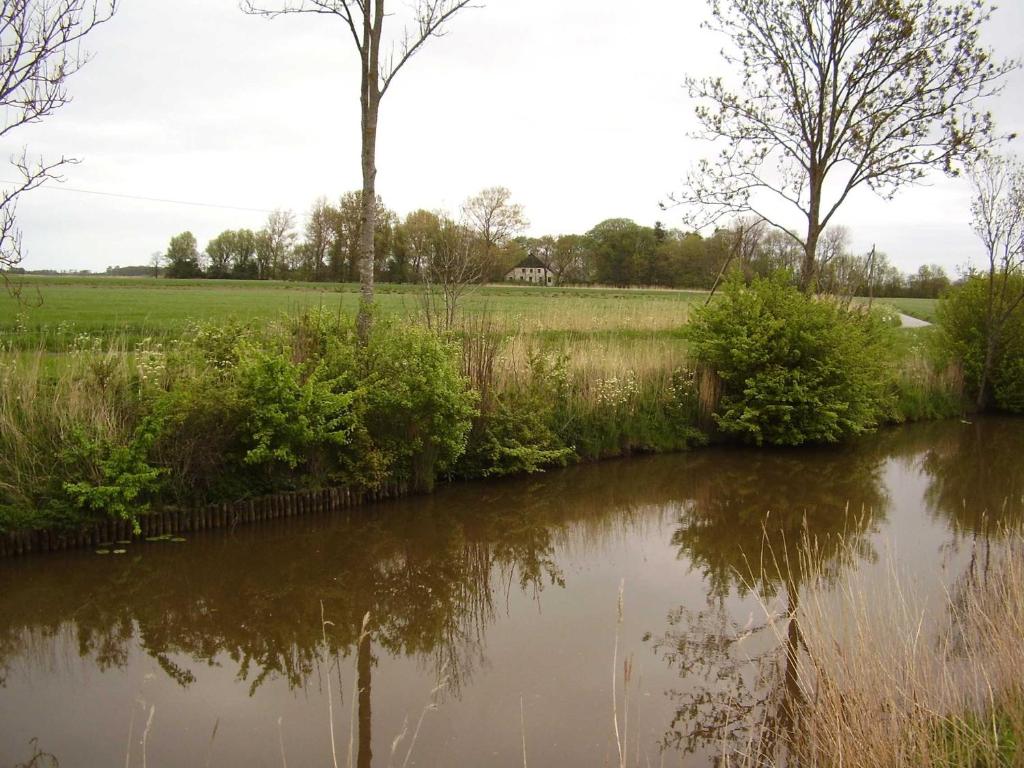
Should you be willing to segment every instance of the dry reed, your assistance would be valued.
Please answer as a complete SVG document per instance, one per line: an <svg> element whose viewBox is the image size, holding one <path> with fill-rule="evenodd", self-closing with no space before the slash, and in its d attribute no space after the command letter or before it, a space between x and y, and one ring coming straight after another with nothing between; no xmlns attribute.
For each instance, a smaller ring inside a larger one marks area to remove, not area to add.
<svg viewBox="0 0 1024 768"><path fill-rule="evenodd" d="M751 725L754 734L745 746L726 753L724 763L733 766L776 765L910 768L924 766L1008 766L1024 764L1024 685L1019 674L1024 665L1024 535L1008 531L999 542L987 540L980 545L991 549L983 559L972 556L967 572L936 599L917 592L907 577L891 565L881 588L864 571L848 573L835 585L822 578L811 581L786 621L772 622L781 651L787 654L792 690L782 697L786 717L765 717ZM767 755L761 746L765 744L785 745ZM786 733L765 732L785 722ZM793 636L800 637L796 651L791 647Z"/></svg>

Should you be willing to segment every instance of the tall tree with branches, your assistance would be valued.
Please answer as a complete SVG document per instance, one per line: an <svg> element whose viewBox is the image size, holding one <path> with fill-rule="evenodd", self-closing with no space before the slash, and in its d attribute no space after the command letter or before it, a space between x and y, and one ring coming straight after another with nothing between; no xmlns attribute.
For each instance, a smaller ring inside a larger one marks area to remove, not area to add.
<svg viewBox="0 0 1024 768"><path fill-rule="evenodd" d="M465 201L462 207L462 213L466 224L471 228L478 238L481 251L482 270L481 279L502 279L506 270L503 265L497 263L499 250L508 245L509 241L529 226L522 206L512 202L510 191L504 187L490 187Z"/></svg>
<svg viewBox="0 0 1024 768"><path fill-rule="evenodd" d="M801 279L804 290L814 290L819 236L854 190L863 186L886 198L938 168L952 174L996 138L992 119L979 102L998 91L1002 79L1018 62L997 60L979 41L979 32L993 10L987 0L710 0L711 20L706 27L723 34L732 44L721 55L738 76L733 85L721 77L687 80L690 96L699 100L700 136L718 144L718 156L701 161L689 176L685 190L672 199L688 207L688 224L704 227L724 217L751 212L787 233L803 249ZM804 221L798 229L788 225L792 220Z"/></svg>
<svg viewBox="0 0 1024 768"><path fill-rule="evenodd" d="M984 347L976 403L979 410L986 408L994 365L1009 324L1024 309L1024 166L1019 159L988 155L970 170L974 192L971 209L973 229L983 244L987 263L982 272L985 284L982 324Z"/></svg>
<svg viewBox="0 0 1024 768"><path fill-rule="evenodd" d="M109 20L117 9L117 0L0 0L0 139L9 140L9 134L26 125L39 122L69 102L68 81L90 58L81 46L83 38L99 25ZM26 148L10 159L19 179L0 190L0 273L5 273L19 264L23 260L22 233L17 224L16 209L21 196L50 180L60 180L60 168L78 161L65 156L48 159L31 156Z"/></svg>
<svg viewBox="0 0 1024 768"><path fill-rule="evenodd" d="M371 309L374 299L374 250L376 227L376 144L380 101L387 92L399 72L430 38L443 36L447 22L458 12L471 6L471 0L415 0L412 9L414 16L413 23L403 28L396 41L382 53L383 33L386 19L385 0L279 0L274 6L264 6L257 0L242 0L241 9L248 14L271 18L291 14L317 14L339 20L349 32L360 57L360 75L362 195L360 250L361 301L357 322L359 337L364 341L368 338L372 319Z"/></svg>

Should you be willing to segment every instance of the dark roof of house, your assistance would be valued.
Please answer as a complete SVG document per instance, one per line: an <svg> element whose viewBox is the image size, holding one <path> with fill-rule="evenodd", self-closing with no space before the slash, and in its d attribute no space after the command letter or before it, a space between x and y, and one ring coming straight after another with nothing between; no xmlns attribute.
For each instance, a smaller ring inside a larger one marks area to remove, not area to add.
<svg viewBox="0 0 1024 768"><path fill-rule="evenodd" d="M542 268L547 269L547 267L536 255L532 254L529 255L514 266L513 269L518 268Z"/></svg>

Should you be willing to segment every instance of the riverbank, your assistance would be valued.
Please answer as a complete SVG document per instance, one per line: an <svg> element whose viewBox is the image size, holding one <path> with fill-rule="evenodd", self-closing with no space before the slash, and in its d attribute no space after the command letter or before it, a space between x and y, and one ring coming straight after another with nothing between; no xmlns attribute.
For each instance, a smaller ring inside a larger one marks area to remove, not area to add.
<svg viewBox="0 0 1024 768"><path fill-rule="evenodd" d="M51 529L14 531L0 534L0 558L81 549L92 549L99 555L126 555L126 546L142 542L179 543L186 541L185 535L203 531L221 529L234 530L238 527L268 521L317 514L335 513L376 502L403 497L409 493L406 484L388 483L372 491L340 488L284 493L232 502L210 505L200 509L159 509L138 518L137 527L127 519L106 520L71 532Z"/></svg>
<svg viewBox="0 0 1024 768"><path fill-rule="evenodd" d="M687 360L685 332L665 347L611 337L518 333L484 315L443 333L382 318L369 346L359 345L346 318L322 310L261 322L198 323L178 338L163 342L101 344L93 337L71 344L56 361L46 350L18 356L0 371L0 470L0 534L7 536L7 552L42 551L81 543L89 547L150 534L185 532L206 524L206 509L240 505L245 515L227 515L234 525L244 521L252 504L276 508L264 498L314 498L330 492L352 499L431 489L435 482L514 475L617 456L685 450L708 443L710 386ZM889 358L878 423L939 418L960 412L957 372L930 357L927 330L890 330L891 340L880 348ZM146 530L142 521L155 514L162 522Z"/></svg>

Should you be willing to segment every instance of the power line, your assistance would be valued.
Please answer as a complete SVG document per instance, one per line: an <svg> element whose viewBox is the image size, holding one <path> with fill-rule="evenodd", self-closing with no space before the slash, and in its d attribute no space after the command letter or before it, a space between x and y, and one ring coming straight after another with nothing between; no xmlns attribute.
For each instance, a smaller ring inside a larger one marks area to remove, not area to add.
<svg viewBox="0 0 1024 768"><path fill-rule="evenodd" d="M100 191L68 187L61 185L43 185L37 189L69 192L140 201L197 207L261 213L270 214L271 210L228 205L180 200ZM0 180L0 184L16 184L18 183L7 180Z"/></svg>

